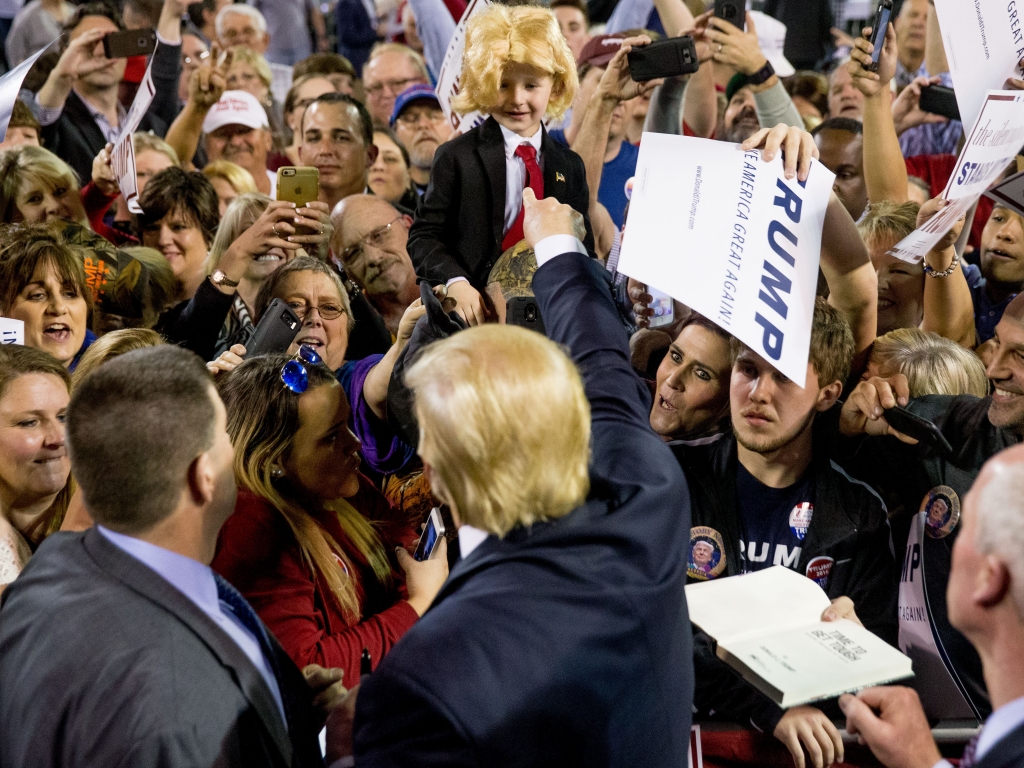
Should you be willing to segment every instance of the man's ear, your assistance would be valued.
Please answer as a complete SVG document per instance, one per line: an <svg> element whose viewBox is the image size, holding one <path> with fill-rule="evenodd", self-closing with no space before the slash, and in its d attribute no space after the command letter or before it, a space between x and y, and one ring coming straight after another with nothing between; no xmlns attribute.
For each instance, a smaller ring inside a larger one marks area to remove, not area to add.
<svg viewBox="0 0 1024 768"><path fill-rule="evenodd" d="M205 452L194 459L188 469L188 487L191 499L196 506L203 506L210 502L213 498L217 479L209 453Z"/></svg>
<svg viewBox="0 0 1024 768"><path fill-rule="evenodd" d="M1009 594L1011 581L1009 571L1004 562L995 555L991 554L984 557L983 564L977 576L974 592L972 598L978 605L984 608L992 608L999 604Z"/></svg>
<svg viewBox="0 0 1024 768"><path fill-rule="evenodd" d="M820 390L815 408L819 412L824 412L832 408L838 400L842 393L843 386L842 382L834 381Z"/></svg>
<svg viewBox="0 0 1024 768"><path fill-rule="evenodd" d="M380 149L375 144L371 144L366 147L367 154L366 169L370 168L376 160Z"/></svg>
<svg viewBox="0 0 1024 768"><path fill-rule="evenodd" d="M261 136L263 145L266 151L269 153L273 147L273 138L270 130L266 128L261 129Z"/></svg>

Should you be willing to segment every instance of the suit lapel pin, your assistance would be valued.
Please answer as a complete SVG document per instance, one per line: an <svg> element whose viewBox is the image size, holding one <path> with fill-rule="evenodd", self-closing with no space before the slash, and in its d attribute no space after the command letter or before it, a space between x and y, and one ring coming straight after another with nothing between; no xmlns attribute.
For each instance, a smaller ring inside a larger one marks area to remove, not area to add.
<svg viewBox="0 0 1024 768"><path fill-rule="evenodd" d="M559 172L556 172L555 178L556 182L565 182L565 178L563 174Z"/></svg>

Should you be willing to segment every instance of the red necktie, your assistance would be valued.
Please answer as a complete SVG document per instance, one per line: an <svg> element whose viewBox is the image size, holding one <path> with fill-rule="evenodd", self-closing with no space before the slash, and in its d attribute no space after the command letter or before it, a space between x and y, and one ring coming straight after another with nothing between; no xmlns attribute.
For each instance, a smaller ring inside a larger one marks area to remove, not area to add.
<svg viewBox="0 0 1024 768"><path fill-rule="evenodd" d="M524 190L527 186L533 190L537 199L544 199L544 185L542 172L536 159L536 150L530 143L524 143L517 147L514 154L523 160L526 170L526 182ZM523 229L524 209L521 205L519 213L513 224L504 237L501 248L503 252L522 240L524 236Z"/></svg>

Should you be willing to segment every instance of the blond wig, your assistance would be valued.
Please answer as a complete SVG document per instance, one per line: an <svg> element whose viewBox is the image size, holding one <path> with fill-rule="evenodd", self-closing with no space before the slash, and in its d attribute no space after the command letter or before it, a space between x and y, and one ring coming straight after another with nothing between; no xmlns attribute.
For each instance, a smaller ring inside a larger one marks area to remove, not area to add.
<svg viewBox="0 0 1024 768"><path fill-rule="evenodd" d="M579 86L576 63L553 14L548 9L528 6L509 7L493 4L488 10L473 18L467 28L459 92L452 102L453 110L464 114L472 111L491 112L501 103L500 88L502 75L510 64L523 64L538 68L553 77L553 86L546 115L555 118L561 117L572 103Z"/></svg>
<svg viewBox="0 0 1024 768"><path fill-rule="evenodd" d="M466 330L428 346L406 374L406 383L413 392L420 433L419 455L431 469L431 482L436 496L453 506L462 522L502 537L515 528L565 516L583 502L589 489L590 410L580 375L572 361L555 344L537 332L510 326L485 325Z"/></svg>

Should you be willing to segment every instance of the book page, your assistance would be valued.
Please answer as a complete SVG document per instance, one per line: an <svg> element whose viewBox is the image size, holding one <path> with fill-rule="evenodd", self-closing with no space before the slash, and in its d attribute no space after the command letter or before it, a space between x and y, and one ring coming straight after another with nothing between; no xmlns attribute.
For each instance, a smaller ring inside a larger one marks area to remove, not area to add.
<svg viewBox="0 0 1024 768"><path fill-rule="evenodd" d="M784 566L775 566L758 572L687 585L685 588L690 620L718 642L741 639L748 636L762 636L772 632L819 623L821 615L831 602L825 593L814 581Z"/></svg>
<svg viewBox="0 0 1024 768"><path fill-rule="evenodd" d="M811 626L752 637L743 640L719 643L719 655L783 707L787 707L836 696L842 693L907 677L913 673L910 659L859 625L846 619L834 622L819 622ZM747 673L752 672L760 681Z"/></svg>

